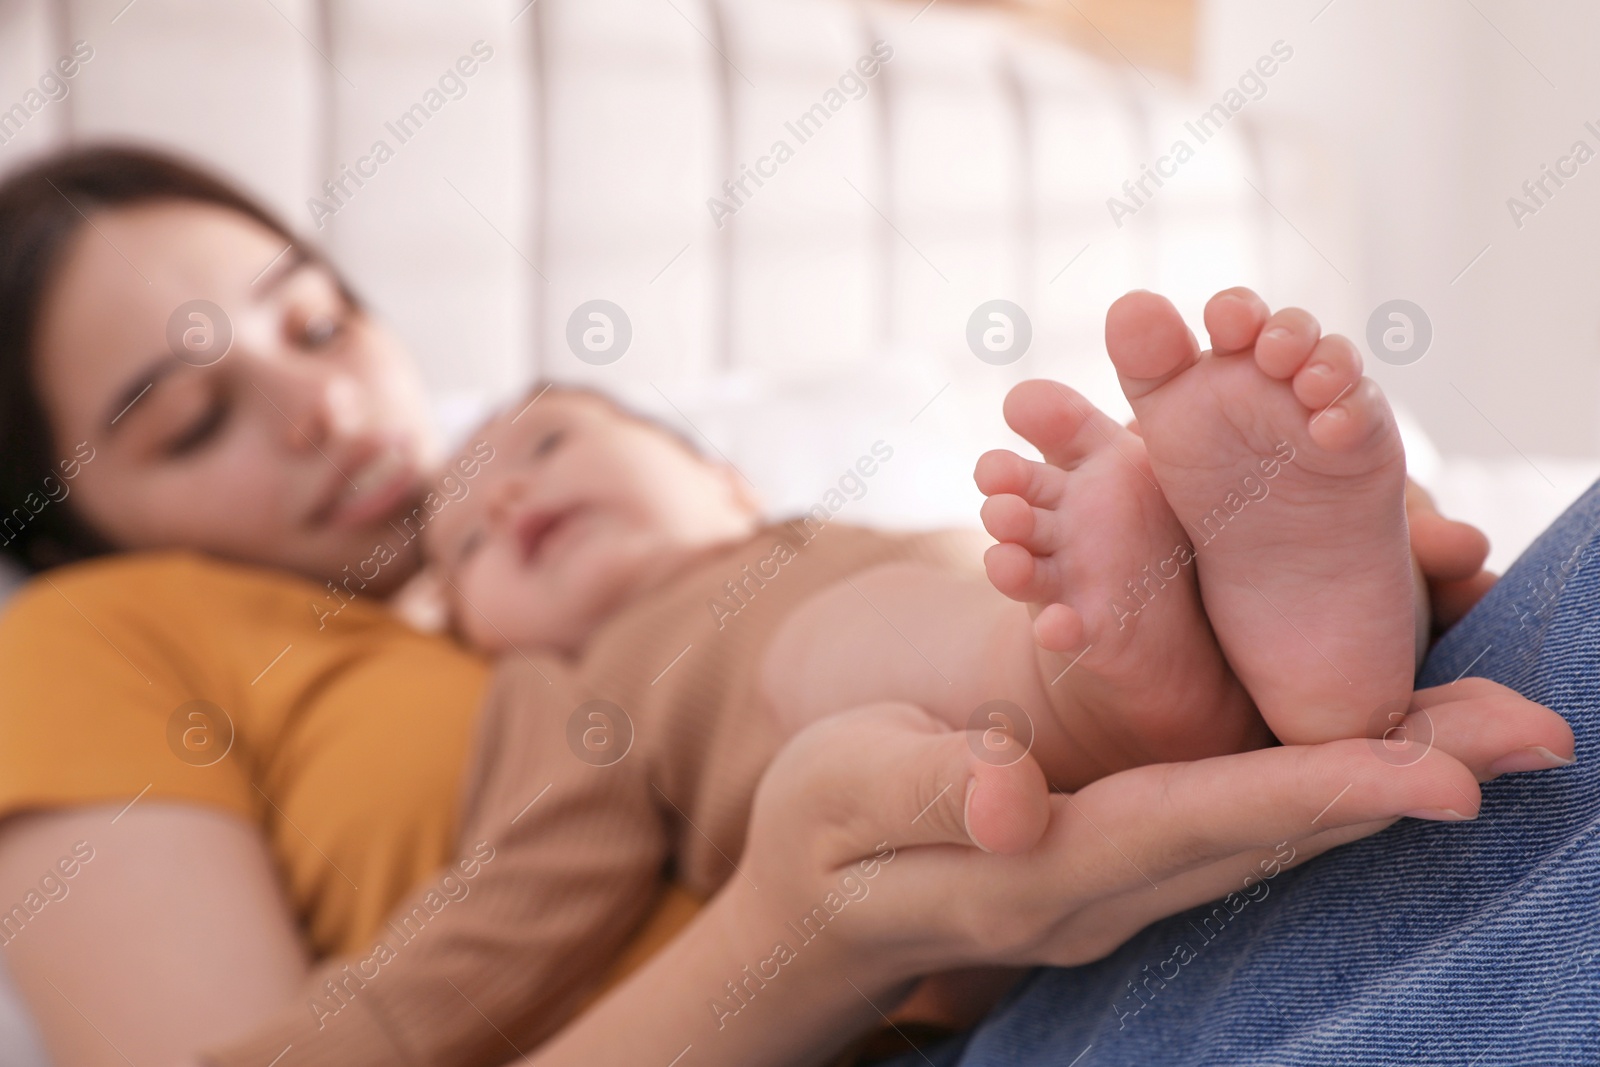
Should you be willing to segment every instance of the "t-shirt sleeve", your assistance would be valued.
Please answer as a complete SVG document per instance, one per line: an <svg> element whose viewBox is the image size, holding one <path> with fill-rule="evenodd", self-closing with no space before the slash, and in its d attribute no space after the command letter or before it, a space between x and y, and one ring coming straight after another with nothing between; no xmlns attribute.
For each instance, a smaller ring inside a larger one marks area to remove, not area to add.
<svg viewBox="0 0 1600 1067"><path fill-rule="evenodd" d="M25 810L163 799L215 805L253 819L259 805L245 768L233 716L224 710L240 686L214 637L216 605L228 602L222 590L209 587L204 569L180 557L156 556L80 564L42 574L19 591L0 619L0 818Z"/></svg>

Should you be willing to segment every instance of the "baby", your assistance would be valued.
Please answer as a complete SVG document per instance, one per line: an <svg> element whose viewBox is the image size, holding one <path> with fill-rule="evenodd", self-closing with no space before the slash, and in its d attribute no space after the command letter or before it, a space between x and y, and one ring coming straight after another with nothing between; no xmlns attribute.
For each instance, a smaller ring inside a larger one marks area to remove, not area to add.
<svg viewBox="0 0 1600 1067"><path fill-rule="evenodd" d="M469 495L440 512L425 533L429 564L459 635L500 659L475 773L505 807L471 799L463 825L489 826L502 855L474 887L481 903L447 912L393 973L349 1003L384 1019L387 1037L415 1062L489 1062L506 1051L468 1036L489 1017L525 1050L565 1021L652 900L665 862L700 895L736 874L751 793L783 738L821 716L890 701L969 734L981 762L1009 766L1030 751L1051 786L1068 792L1125 767L1214 756L1263 745L1379 735L1400 719L1428 630L1425 595L1408 547L1404 455L1392 416L1351 345L1296 309L1271 315L1253 292L1228 290L1205 308L1212 351L1204 356L1172 305L1154 294L1132 292L1109 309L1106 343L1138 422L1135 433L1057 382L1026 381L1006 398L1005 419L1044 459L991 451L977 462L983 524L997 541L982 556L960 535L892 535L844 526L817 514L767 526L746 481L728 465L708 462L683 440L587 390L551 386L489 422L474 440L493 447ZM1017 825L1004 797L976 806L968 796L931 795L928 806L953 805L978 846L1001 853L1028 847L1038 830ZM301 1060L355 1063L362 1050L326 1041L343 1012L313 1004L311 1034L284 1029ZM761 980L752 974L706 995L719 1025L728 1025ZM433 997L444 957L473 982L459 1002ZM1476 531L1429 516L1432 538L1482 540ZM411 1007L427 1001L431 1015L401 1039ZM715 610L733 590L741 610Z"/></svg>
<svg viewBox="0 0 1600 1067"><path fill-rule="evenodd" d="M977 466L985 526L999 542L984 556L988 580L926 563L880 562L816 590L776 631L762 653L761 696L787 729L871 700L907 700L964 730L979 706L1004 699L1033 720L1033 751L1054 785L1070 790L1124 766L1232 752L1267 740L1262 721L1285 744L1374 734L1373 716L1408 695L1427 620L1407 543L1403 449L1389 410L1347 339L1322 336L1310 315L1293 309L1271 316L1254 293L1225 291L1205 309L1213 353L1205 359L1172 305L1151 293L1131 293L1110 308L1106 344L1137 418L1138 434L1119 426L1066 386L1039 380L1018 385L1005 404L1008 423L1042 452L1044 463L992 451ZM556 388L494 420L479 434L496 448L473 498L441 515L429 532L428 555L444 580L458 632L488 652L544 647L577 657L598 626L708 553L755 536L760 524L750 486L730 467L705 461L675 436L588 392Z"/></svg>

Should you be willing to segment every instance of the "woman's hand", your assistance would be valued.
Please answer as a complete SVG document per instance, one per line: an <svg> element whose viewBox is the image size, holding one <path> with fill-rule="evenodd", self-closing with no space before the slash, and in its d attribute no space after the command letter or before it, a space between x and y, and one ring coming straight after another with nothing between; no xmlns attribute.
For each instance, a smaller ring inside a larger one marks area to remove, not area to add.
<svg viewBox="0 0 1600 1067"><path fill-rule="evenodd" d="M1571 756L1572 734L1561 717L1484 678L1418 692L1411 713L1383 740L1351 739L1319 745L1273 748L1187 763L1146 766L1106 777L1072 795L1045 795L1033 768L993 768L979 759L965 734L945 731L913 708L887 705L820 722L778 756L759 792L743 869L760 893L743 884L751 922L775 933L853 877L870 891L840 911L838 957L880 989L932 970L982 963L1074 965L1102 957L1150 922L1245 887L1246 882L1376 831L1406 815L1437 819L1471 818L1479 808L1478 782L1544 760L1538 750ZM892 852L871 880L860 864ZM989 855L969 845L981 842L1012 855ZM1038 805L1049 805L1048 826L1038 820ZM1032 848L1021 844L1035 829L1042 830Z"/></svg>
<svg viewBox="0 0 1600 1067"><path fill-rule="evenodd" d="M1434 634L1442 633L1462 617L1495 584L1496 576L1483 568L1489 549L1489 542L1482 532L1469 524L1448 519L1441 515L1430 495L1418 483L1407 479L1406 504L1412 552L1428 588Z"/></svg>

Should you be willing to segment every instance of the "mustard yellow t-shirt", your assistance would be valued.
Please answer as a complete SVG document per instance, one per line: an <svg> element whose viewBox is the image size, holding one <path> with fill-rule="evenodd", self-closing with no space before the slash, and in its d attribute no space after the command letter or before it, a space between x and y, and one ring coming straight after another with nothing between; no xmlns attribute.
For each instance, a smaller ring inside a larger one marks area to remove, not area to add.
<svg viewBox="0 0 1600 1067"><path fill-rule="evenodd" d="M447 639L413 631L369 597L343 603L325 587L277 572L225 563L190 553L127 554L52 570L28 583L0 617L0 818L19 811L87 804L186 802L225 808L261 827L315 953L323 954L363 948L397 900L453 857L458 798L477 710L488 679L487 663Z"/></svg>

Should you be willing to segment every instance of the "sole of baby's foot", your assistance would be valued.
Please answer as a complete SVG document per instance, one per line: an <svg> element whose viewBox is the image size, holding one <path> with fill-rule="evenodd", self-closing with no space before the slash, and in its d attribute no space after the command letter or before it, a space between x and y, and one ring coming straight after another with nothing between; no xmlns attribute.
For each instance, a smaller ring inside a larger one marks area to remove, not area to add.
<svg viewBox="0 0 1600 1067"><path fill-rule="evenodd" d="M1030 461L1006 450L987 453L979 461L975 479L987 498L981 513L986 529L999 541L984 557L991 584L1005 596L1028 605L1033 617L1040 685L1075 752L1099 764L1087 771L1045 767L1063 789L1110 771L1152 762L1188 760L1242 750L1266 741L1266 730L1223 656L1202 611L1190 541L1159 489L1139 438L1060 383L1038 380L1016 385L1005 401L1007 423L1041 452L1045 462Z"/></svg>
<svg viewBox="0 0 1600 1067"><path fill-rule="evenodd" d="M1214 296L1204 314L1213 349L1204 355L1171 303L1151 293L1133 292L1114 303L1106 319L1107 348L1140 426L1157 482L1194 543L1204 607L1224 651L1274 733L1285 743L1311 743L1380 732L1387 723L1384 711L1411 693L1416 645L1413 581L1404 503L1404 451L1390 409L1373 382L1361 376L1361 358L1348 339L1321 335L1316 319L1294 308L1270 315L1260 299L1244 289Z"/></svg>

